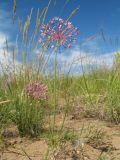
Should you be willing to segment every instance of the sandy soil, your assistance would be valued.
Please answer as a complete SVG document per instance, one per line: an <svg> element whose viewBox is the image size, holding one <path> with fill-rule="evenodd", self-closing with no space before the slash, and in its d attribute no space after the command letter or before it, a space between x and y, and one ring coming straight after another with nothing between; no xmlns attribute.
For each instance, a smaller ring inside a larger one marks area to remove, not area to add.
<svg viewBox="0 0 120 160"><path fill-rule="evenodd" d="M71 142L66 142L66 143L63 148L54 150L54 152L51 152L48 159L51 160L100 160L97 158L101 155L106 155L104 156L110 160L120 160L120 127L119 125L115 125L111 123L102 121L96 119L90 118L75 118L75 116L71 115L69 116L68 116L66 120L65 127L69 128L74 129L77 131L81 130L82 126L87 127L91 125L97 128L98 129L95 131L96 130L92 131L97 132L97 130L103 130L105 134L105 138L98 142L98 139L94 139L88 142L85 138L86 137L79 137L76 141L77 146ZM11 134L11 136L6 138L7 144L8 147L4 149L2 147L0 154L0 160L43 160L47 151L48 147L47 142L43 139L33 139L31 140L27 138L20 138L17 134L13 133L15 134ZM62 122L63 115L59 114L57 117L57 126L59 126ZM13 131L9 131L12 132L16 132L14 129ZM96 135L99 133L97 133L92 133Z"/></svg>

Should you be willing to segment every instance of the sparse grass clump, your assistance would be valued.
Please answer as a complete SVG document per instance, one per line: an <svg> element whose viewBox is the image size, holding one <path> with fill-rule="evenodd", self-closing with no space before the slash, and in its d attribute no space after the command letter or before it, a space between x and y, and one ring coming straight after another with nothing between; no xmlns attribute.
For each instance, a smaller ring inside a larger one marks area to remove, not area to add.
<svg viewBox="0 0 120 160"><path fill-rule="evenodd" d="M24 136L26 135L37 136L41 133L44 122L45 111L47 106L46 107L47 103L43 100L37 100L32 99L25 94L23 89L23 92L20 93L16 99L15 106L14 105L15 110L13 114L13 119L15 123L18 127L18 129L20 133L20 135Z"/></svg>
<svg viewBox="0 0 120 160"><path fill-rule="evenodd" d="M45 112L47 109L48 104L47 101L47 86L42 83L38 81L37 83L33 81L34 82L27 83L21 86L21 87L18 94L13 97L14 98L14 102L13 107L14 109L12 113L12 119L13 121L17 126L21 136L29 135L32 136L37 136L41 133L43 126L45 118Z"/></svg>

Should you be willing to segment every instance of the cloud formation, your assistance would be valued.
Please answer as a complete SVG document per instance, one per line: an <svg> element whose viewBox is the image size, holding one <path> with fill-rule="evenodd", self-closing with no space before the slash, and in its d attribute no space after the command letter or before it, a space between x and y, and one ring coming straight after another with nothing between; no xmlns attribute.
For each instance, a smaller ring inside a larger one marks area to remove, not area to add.
<svg viewBox="0 0 120 160"><path fill-rule="evenodd" d="M12 72L13 70L18 68L19 65L20 67L20 63L16 60L15 59L13 63L12 52L11 54L8 50L7 52L6 39L6 35L1 32L0 35L0 73L6 72L4 73ZM9 37L8 40L9 42Z"/></svg>
<svg viewBox="0 0 120 160"><path fill-rule="evenodd" d="M71 74L81 74L82 70L81 70L82 68L87 71L87 70L92 69L96 68L94 67L103 68L105 67L109 69L113 66L115 52L113 52L102 54L97 54L96 56L96 54L92 52L90 54L90 52L88 53L77 48L78 49L73 49L69 51L69 55L65 52L58 54L58 58L57 56L59 67L62 70L60 71L65 71L67 73L71 67ZM54 62L54 53L51 57L51 62L55 63Z"/></svg>

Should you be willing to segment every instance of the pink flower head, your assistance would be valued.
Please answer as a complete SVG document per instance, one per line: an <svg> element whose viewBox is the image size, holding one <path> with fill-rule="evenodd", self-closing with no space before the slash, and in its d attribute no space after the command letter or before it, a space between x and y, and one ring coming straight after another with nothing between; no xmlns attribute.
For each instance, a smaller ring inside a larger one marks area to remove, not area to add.
<svg viewBox="0 0 120 160"><path fill-rule="evenodd" d="M76 36L77 36L79 32L78 29L73 26L72 23L57 17L56 17L54 18L53 19L49 21L47 25L43 25L41 28L40 33L40 40L42 37L42 43L41 41L42 46L44 42L45 45L46 43L49 44L50 48L54 48L50 46L56 46L57 43L60 46L62 46L66 48L70 48L72 45L76 40Z"/></svg>
<svg viewBox="0 0 120 160"><path fill-rule="evenodd" d="M44 84L41 82L31 82L28 84L27 85L25 89L27 94L33 98L36 99L41 100L39 99L43 100L46 100L47 99L48 87Z"/></svg>

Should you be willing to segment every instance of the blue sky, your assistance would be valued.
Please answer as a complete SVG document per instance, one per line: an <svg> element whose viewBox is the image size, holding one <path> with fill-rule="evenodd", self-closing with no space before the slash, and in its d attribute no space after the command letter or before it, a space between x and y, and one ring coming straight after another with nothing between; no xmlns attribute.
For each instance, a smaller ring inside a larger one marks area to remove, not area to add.
<svg viewBox="0 0 120 160"><path fill-rule="evenodd" d="M53 3L52 3L48 13L48 19L46 20L50 19L55 16L59 16L60 15L63 19L67 18L72 11L74 9L79 5L80 5L80 9L79 11L71 20L75 26L77 26L80 28L81 38L85 38L103 29L105 33L107 33L111 36L117 36L120 32L120 19L119 21L120 15L120 1L118 0L69 0L69 1L63 9L63 5L65 4L65 0L56 0L57 2L55 8ZM18 16L22 19L26 18L26 17L30 12L31 8L34 8L33 16L34 15L32 20L35 21L35 15L38 8L42 9L42 8L46 6L48 2L48 0L21 0L23 1L17 0L17 16ZM9 13L10 14L6 17L6 22L8 20L7 18L12 18L12 11L13 5L12 0L0 0L1 5L0 6L4 11ZM9 29L9 25L5 27ZM16 19L16 24L17 22L17 17ZM62 9L62 14L61 12Z"/></svg>
<svg viewBox="0 0 120 160"><path fill-rule="evenodd" d="M72 17L71 21L75 27L78 27L80 31L80 35L79 35L77 43L74 49L74 51L70 51L71 55L75 55L75 53L78 54L78 50L81 49L81 52L85 54L95 58L103 56L103 60L105 56L109 59L112 57L114 52L119 50L120 27L120 0L68 0L68 1L65 6L65 4L66 0L56 0L56 4L54 7L54 3L53 1L49 9L46 20L46 24L51 18L58 16L64 19L68 18L68 17L73 10L80 5L80 10ZM18 20L18 16L24 21L29 13L30 13L31 8L33 8L32 22L34 25L37 11L38 7L40 10L48 4L48 0L17 0L17 12L14 24L12 18L13 0L0 0L0 36L3 37L8 37L9 41L9 43L14 45L17 33L19 37ZM3 38L1 38L0 43L1 41L0 48L2 48ZM90 37L94 35L96 35L94 39L92 39L92 40L87 37ZM84 41L86 42L82 44L82 48L80 44ZM103 35L101 34L101 30L105 34ZM31 26L31 31L33 28L33 26ZM66 54L67 57L70 56L68 53L68 55Z"/></svg>

